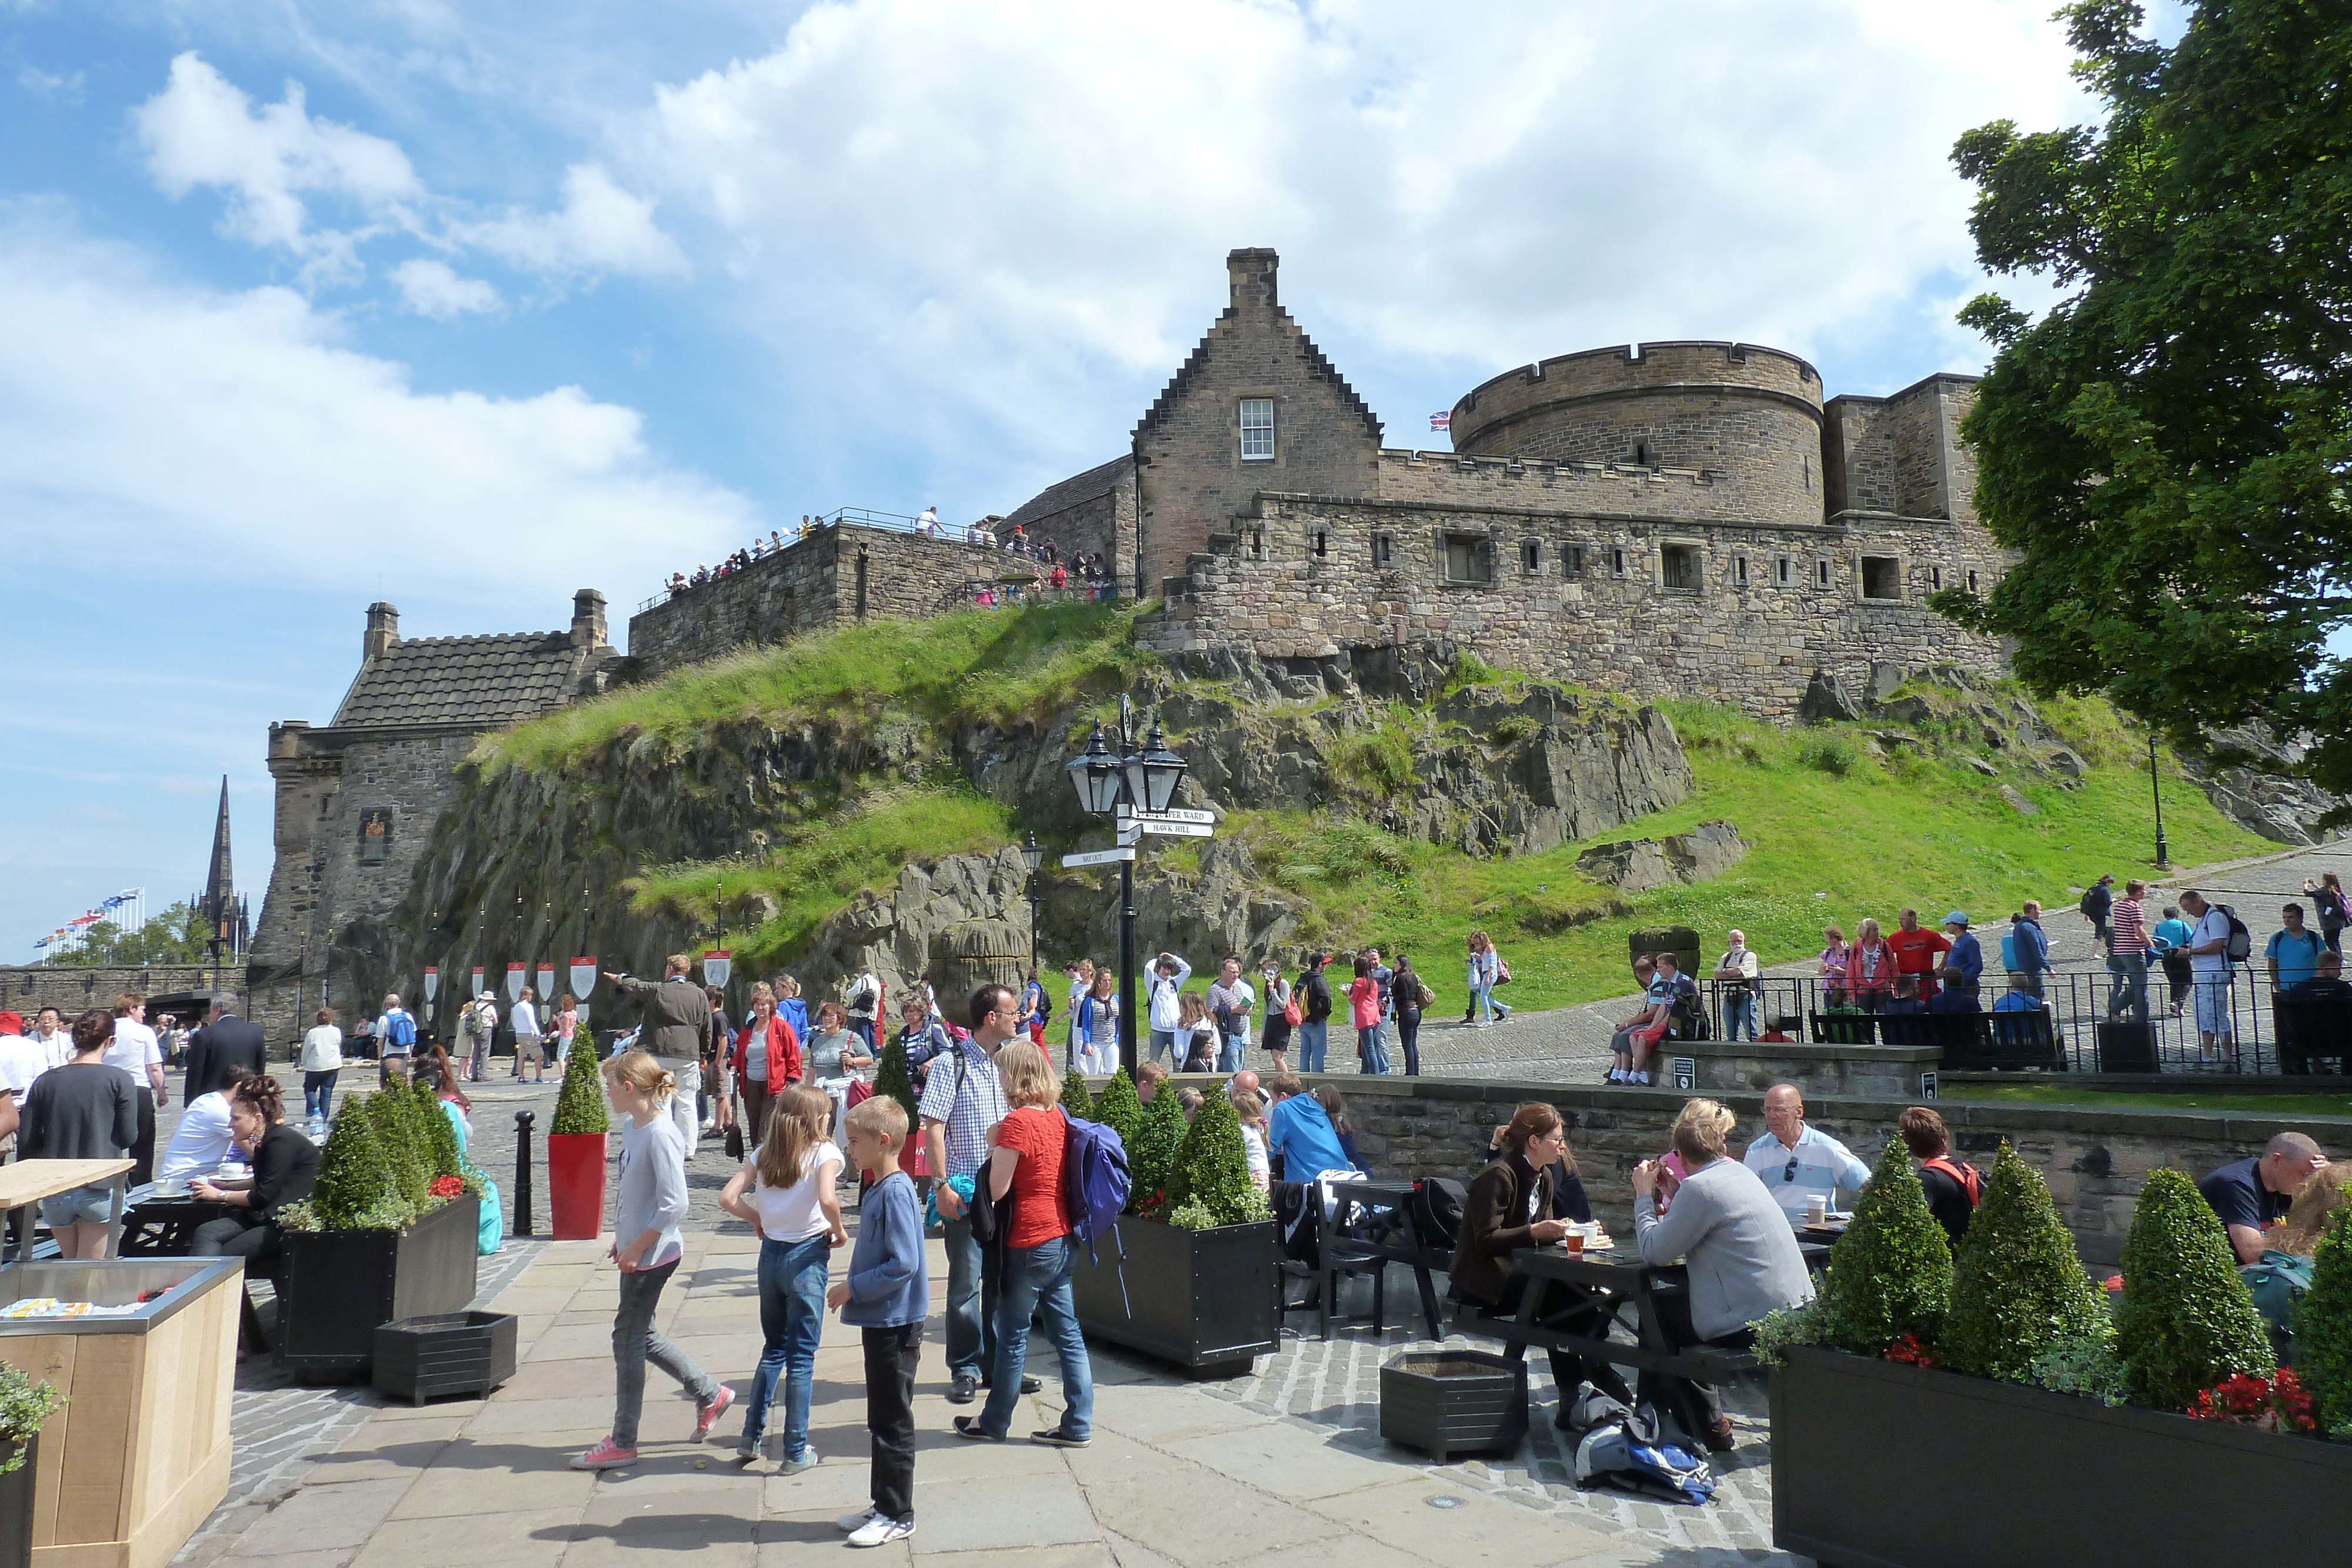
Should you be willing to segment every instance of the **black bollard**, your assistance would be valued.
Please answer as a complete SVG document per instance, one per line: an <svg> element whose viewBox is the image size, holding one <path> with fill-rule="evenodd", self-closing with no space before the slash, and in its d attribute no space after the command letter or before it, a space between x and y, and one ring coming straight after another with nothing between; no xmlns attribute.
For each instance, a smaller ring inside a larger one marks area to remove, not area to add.
<svg viewBox="0 0 2352 1568"><path fill-rule="evenodd" d="M517 1140L513 1231L517 1237L532 1237L532 1166L530 1149L530 1130L535 1119L535 1112L527 1109L515 1113Z"/></svg>

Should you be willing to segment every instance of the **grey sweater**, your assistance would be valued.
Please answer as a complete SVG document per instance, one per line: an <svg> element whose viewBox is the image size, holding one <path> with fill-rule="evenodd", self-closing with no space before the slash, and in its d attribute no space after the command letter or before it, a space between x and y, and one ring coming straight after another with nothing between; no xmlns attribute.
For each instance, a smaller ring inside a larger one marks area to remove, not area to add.
<svg viewBox="0 0 2352 1568"><path fill-rule="evenodd" d="M29 1089L21 1113L20 1159L110 1159L121 1157L138 1137L137 1092L126 1072L100 1061L73 1062L43 1073Z"/></svg>
<svg viewBox="0 0 2352 1568"><path fill-rule="evenodd" d="M1654 1194L1636 1197L1633 1218L1642 1258L1652 1265L1687 1260L1693 1328L1703 1340L1732 1335L1773 1310L1810 1300L1815 1292L1788 1218L1756 1174L1728 1157L1713 1160L1682 1180L1665 1217L1657 1217Z"/></svg>
<svg viewBox="0 0 2352 1568"><path fill-rule="evenodd" d="M682 1224L688 1211L684 1139L676 1119L666 1106L641 1128L629 1118L623 1119L614 1235L616 1247L625 1249L649 1228L659 1234L639 1260L639 1267L653 1268L682 1252Z"/></svg>

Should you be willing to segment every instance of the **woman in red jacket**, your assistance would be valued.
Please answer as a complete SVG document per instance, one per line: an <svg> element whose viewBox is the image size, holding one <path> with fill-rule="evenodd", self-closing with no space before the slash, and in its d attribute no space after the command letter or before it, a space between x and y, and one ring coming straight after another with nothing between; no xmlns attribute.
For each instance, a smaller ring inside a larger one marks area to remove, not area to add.
<svg viewBox="0 0 2352 1568"><path fill-rule="evenodd" d="M777 1012L773 990L763 981L753 986L751 1016L736 1036L731 1056L731 1066L747 1110L746 1134L753 1147L764 1140L768 1109L774 1095L787 1083L798 1082L803 1074L800 1044L789 1022Z"/></svg>

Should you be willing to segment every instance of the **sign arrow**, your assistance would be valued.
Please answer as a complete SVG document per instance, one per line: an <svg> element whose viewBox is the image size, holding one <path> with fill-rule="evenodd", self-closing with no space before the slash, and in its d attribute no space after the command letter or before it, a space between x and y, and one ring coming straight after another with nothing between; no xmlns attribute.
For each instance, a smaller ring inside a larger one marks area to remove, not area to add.
<svg viewBox="0 0 2352 1568"><path fill-rule="evenodd" d="M1214 836L1214 830L1210 824L1175 821L1166 821L1151 818L1143 818L1132 824L1133 828L1145 835L1192 838L1207 838Z"/></svg>
<svg viewBox="0 0 2352 1568"><path fill-rule="evenodd" d="M1135 849L1129 845L1119 848L1068 854L1062 858L1061 863L1064 868L1069 869L1133 861L1137 858Z"/></svg>
<svg viewBox="0 0 2352 1568"><path fill-rule="evenodd" d="M1137 812L1127 806L1120 809L1121 821L1159 821L1213 825L1217 819L1213 811L1189 809L1170 809L1158 812Z"/></svg>

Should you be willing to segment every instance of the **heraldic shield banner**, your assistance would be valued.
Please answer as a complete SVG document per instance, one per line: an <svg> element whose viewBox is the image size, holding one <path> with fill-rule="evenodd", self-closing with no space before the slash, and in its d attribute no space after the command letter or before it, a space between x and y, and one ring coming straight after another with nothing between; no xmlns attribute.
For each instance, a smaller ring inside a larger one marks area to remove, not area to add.
<svg viewBox="0 0 2352 1568"><path fill-rule="evenodd" d="M729 950L706 950L702 957L702 967L705 984L709 986L725 987L731 970L731 955Z"/></svg>

